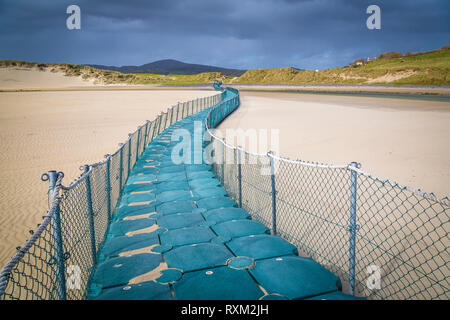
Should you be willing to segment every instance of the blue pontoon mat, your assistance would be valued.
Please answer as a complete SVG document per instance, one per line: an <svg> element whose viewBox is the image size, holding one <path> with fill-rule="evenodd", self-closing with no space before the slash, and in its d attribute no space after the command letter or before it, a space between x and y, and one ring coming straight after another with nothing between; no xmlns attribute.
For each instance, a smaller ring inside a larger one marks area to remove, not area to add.
<svg viewBox="0 0 450 320"><path fill-rule="evenodd" d="M208 164L197 164L194 160L202 159L202 153L190 148L190 164L172 162L172 155L178 142L171 140L175 127L194 133L194 121L205 121L208 109L179 121L164 131L147 146L131 171L124 187L104 241L100 246L96 264L93 268L88 285L88 299L114 300L203 299L243 299L247 300L266 299L353 299L341 292L339 279L310 258L300 258L295 246L278 236L270 235L270 230L254 219L230 197ZM226 99L233 96L227 90L224 95Z"/></svg>
<svg viewBox="0 0 450 320"><path fill-rule="evenodd" d="M264 259L286 255L298 255L298 251L296 247L278 236L263 234L253 235L232 239L234 240L226 243L227 247L237 256L249 256L255 259Z"/></svg>
<svg viewBox="0 0 450 320"><path fill-rule="evenodd" d="M225 266L216 268L202 270L185 274L182 279L173 285L175 299L186 300L215 300L219 299L224 300L256 300L265 295L248 273L247 271L233 269Z"/></svg>
<svg viewBox="0 0 450 320"><path fill-rule="evenodd" d="M195 244L178 247L166 252L164 255L168 267L181 269L184 273L206 268L212 268L226 265L228 260L234 256L232 254L224 245L212 243L202 243L198 244Z"/></svg>
<svg viewBox="0 0 450 320"><path fill-rule="evenodd" d="M340 290L340 283L339 278L314 261L310 258L306 258L290 256L281 257L255 261L255 266L249 270L253 277L271 294L279 294L290 299L303 299Z"/></svg>

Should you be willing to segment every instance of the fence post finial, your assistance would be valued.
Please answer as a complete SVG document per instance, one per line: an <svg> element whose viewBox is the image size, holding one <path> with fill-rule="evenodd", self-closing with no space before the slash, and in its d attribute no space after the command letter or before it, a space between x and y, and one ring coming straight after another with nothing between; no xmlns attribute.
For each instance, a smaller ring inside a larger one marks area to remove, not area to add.
<svg viewBox="0 0 450 320"><path fill-rule="evenodd" d="M59 201L55 208L55 211L52 217L52 227L54 235L54 260L56 264L56 273L57 291L57 295L59 300L67 300L66 289L65 270L63 244L61 225L60 210ZM58 195L56 188L58 178L60 175L64 176L63 172L57 172L55 169L41 175L41 181L49 181L50 208Z"/></svg>
<svg viewBox="0 0 450 320"><path fill-rule="evenodd" d="M95 226L94 221L94 216L92 199L92 195L90 175L90 166L88 165L84 165L84 174L87 174L86 181L86 196L88 212L90 235L91 244L92 258L93 265L95 265L97 261L96 256L97 252L96 251Z"/></svg>
<svg viewBox="0 0 450 320"><path fill-rule="evenodd" d="M349 241L349 291L350 295L355 295L355 279L356 257L356 232L358 227L356 223L357 213L357 173L355 170L351 170L350 193L350 217L349 221L348 230L350 234ZM349 163L349 167L359 168L360 164L356 162Z"/></svg>

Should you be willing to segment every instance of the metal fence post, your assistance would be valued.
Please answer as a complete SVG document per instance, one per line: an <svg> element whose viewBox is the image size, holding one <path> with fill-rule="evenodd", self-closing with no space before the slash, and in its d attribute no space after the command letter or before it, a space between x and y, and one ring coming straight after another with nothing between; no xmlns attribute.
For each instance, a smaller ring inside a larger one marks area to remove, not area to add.
<svg viewBox="0 0 450 320"><path fill-rule="evenodd" d="M152 123L153 127L151 140L152 142L154 138L156 133L156 127L158 123L158 118L156 118Z"/></svg>
<svg viewBox="0 0 450 320"><path fill-rule="evenodd" d="M159 135L161 132L161 125L163 112L162 111L158 118L159 119L157 135Z"/></svg>
<svg viewBox="0 0 450 320"><path fill-rule="evenodd" d="M90 180L89 169L89 165L85 165L84 168L84 173L87 174L86 181L86 192L88 211L89 225L91 241L92 260L94 266L96 263L96 244L95 233L94 216L92 200L92 193Z"/></svg>
<svg viewBox="0 0 450 320"><path fill-rule="evenodd" d="M129 134L128 145L128 153L127 170L127 179L130 173L131 167L130 161L131 163L131 146L132 140L131 138L132 134Z"/></svg>
<svg viewBox="0 0 450 320"><path fill-rule="evenodd" d="M112 217L111 206L111 188L110 171L111 161L111 157L108 153L106 156L105 154L106 162L106 178L105 176L106 184L106 188L105 186L106 191L107 205L107 210L108 218L110 221Z"/></svg>
<svg viewBox="0 0 450 320"><path fill-rule="evenodd" d="M164 114L166 114L164 126L163 130L167 128L168 113L168 111Z"/></svg>
<svg viewBox="0 0 450 320"><path fill-rule="evenodd" d="M67 300L66 290L65 269L64 261L65 261L63 249L63 245L61 225L60 211L60 207L59 202L52 217L52 227L54 234L55 259L56 265L57 296L59 300ZM59 175L64 173L53 170L46 173L42 174L41 179L43 181L49 181L49 185L50 203L54 201L56 196L55 191L56 183Z"/></svg>
<svg viewBox="0 0 450 320"><path fill-rule="evenodd" d="M137 136L136 149L135 162L137 162L139 155L140 142L140 138L142 126L138 128L137 132Z"/></svg>
<svg viewBox="0 0 450 320"><path fill-rule="evenodd" d="M237 150L237 154L238 170L238 187L239 203L239 207L242 208L242 179L241 160L241 153L240 146L239 146L234 150Z"/></svg>
<svg viewBox="0 0 450 320"><path fill-rule="evenodd" d="M356 232L358 228L356 221L357 199L357 173L355 170L351 170L350 196L350 219L348 229L350 233L349 244L349 291L350 295L354 295L355 287L355 277L356 255ZM359 168L360 166L357 162L352 162L349 167Z"/></svg>
<svg viewBox="0 0 450 320"><path fill-rule="evenodd" d="M148 133L149 127L148 129L149 125L149 122L151 121L147 120L146 123L144 138L143 148L143 152L147 144Z"/></svg>
<svg viewBox="0 0 450 320"><path fill-rule="evenodd" d="M121 143L119 144L120 148L120 158L119 175L119 183L120 189L122 189L123 171L123 144Z"/></svg>
<svg viewBox="0 0 450 320"><path fill-rule="evenodd" d="M270 162L271 186L272 202L272 234L275 235L277 234L276 227L276 194L275 175L275 171L273 153L272 151L271 151L267 153L267 154L269 158Z"/></svg>
<svg viewBox="0 0 450 320"><path fill-rule="evenodd" d="M225 182L224 170L225 166L225 138L223 139L222 148L222 169L221 171L222 183L224 186Z"/></svg>

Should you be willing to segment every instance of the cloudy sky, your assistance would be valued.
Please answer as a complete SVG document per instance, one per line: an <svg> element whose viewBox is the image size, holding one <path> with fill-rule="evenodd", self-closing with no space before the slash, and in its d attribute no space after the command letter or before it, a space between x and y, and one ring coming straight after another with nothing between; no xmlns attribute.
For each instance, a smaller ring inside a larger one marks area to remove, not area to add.
<svg viewBox="0 0 450 320"><path fill-rule="evenodd" d="M423 51L450 45L450 0L442 0L229 0L33 0L0 0L0 59L11 59L42 62L65 62L81 64L128 65L140 65L157 60L170 58L192 63L206 64L234 68L265 68L290 66L307 69L320 69L343 66L360 57L371 57L387 51ZM381 30L369 30L366 26L366 8L373 3L381 8ZM81 30L68 30L66 26L67 7L74 4L81 8Z"/></svg>

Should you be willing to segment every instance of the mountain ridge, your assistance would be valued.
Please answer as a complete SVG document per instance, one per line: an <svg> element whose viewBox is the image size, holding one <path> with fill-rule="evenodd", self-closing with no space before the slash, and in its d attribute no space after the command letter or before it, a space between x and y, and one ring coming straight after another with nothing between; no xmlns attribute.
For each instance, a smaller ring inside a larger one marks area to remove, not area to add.
<svg viewBox="0 0 450 320"><path fill-rule="evenodd" d="M116 71L123 73L146 73L166 75L177 74L191 75L196 74L212 72L219 72L226 76L237 77L241 76L246 70L235 69L199 64L187 63L173 59L164 59L137 66L109 66L105 65L87 64L85 65L98 69Z"/></svg>

